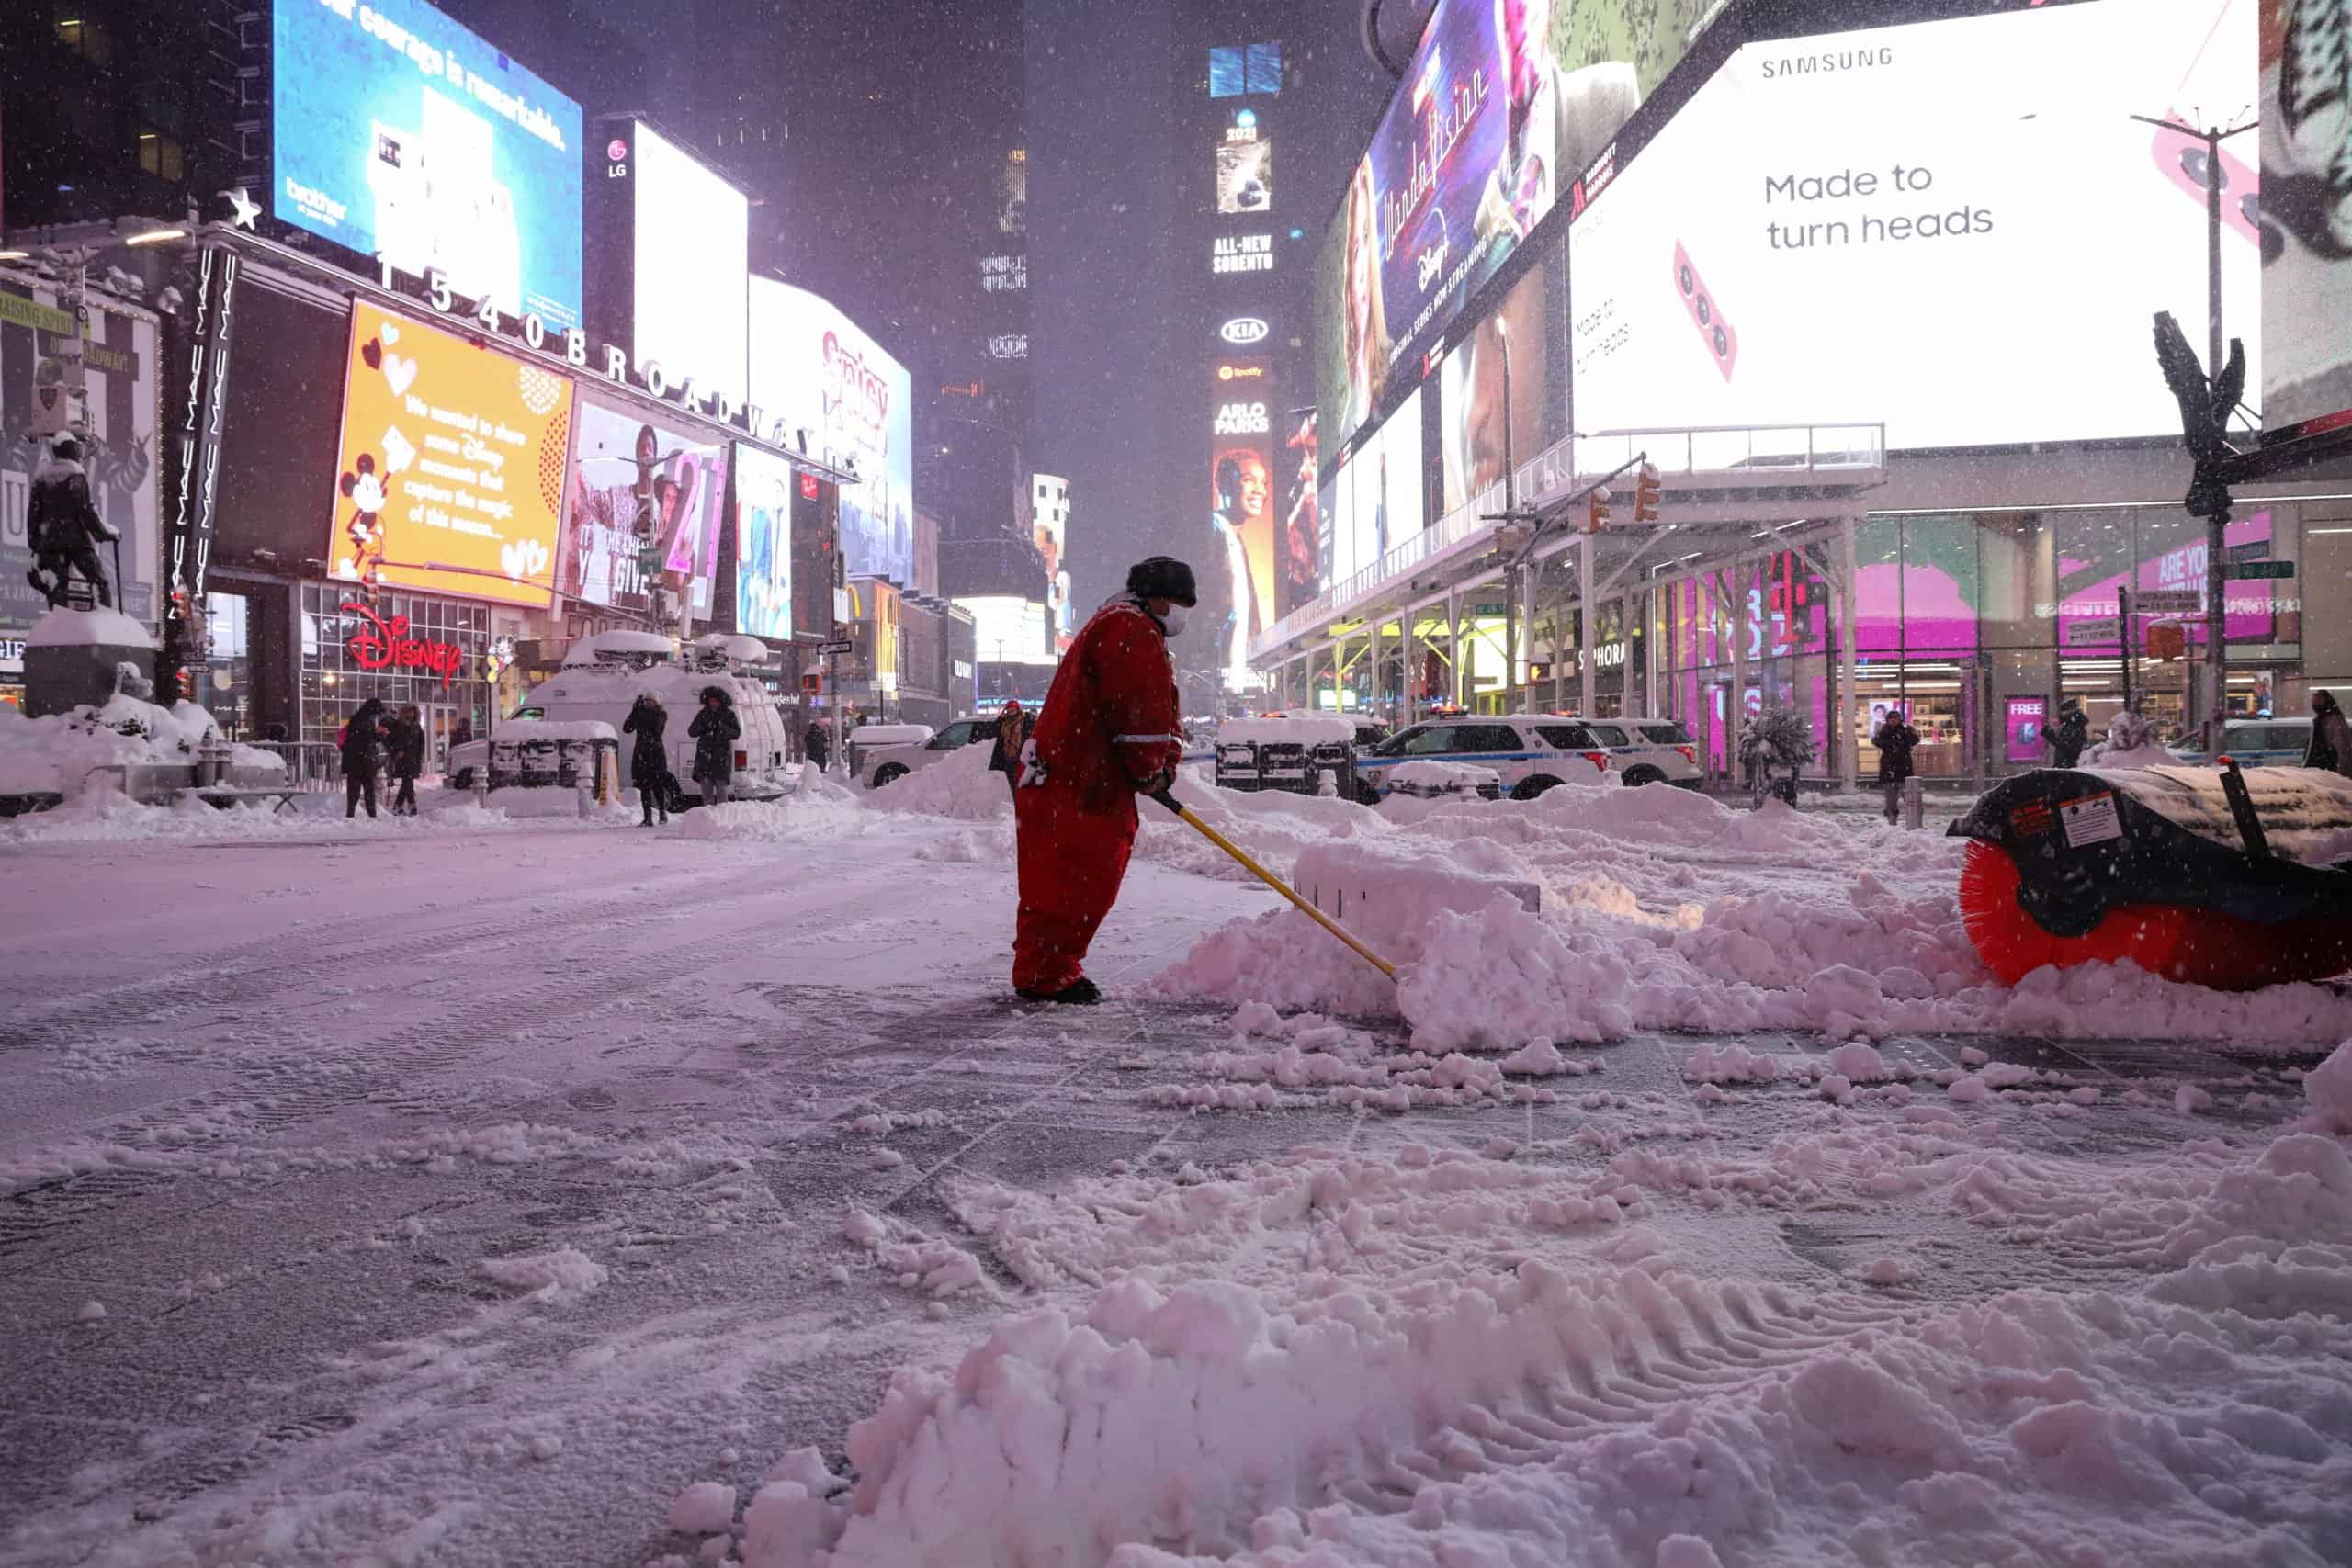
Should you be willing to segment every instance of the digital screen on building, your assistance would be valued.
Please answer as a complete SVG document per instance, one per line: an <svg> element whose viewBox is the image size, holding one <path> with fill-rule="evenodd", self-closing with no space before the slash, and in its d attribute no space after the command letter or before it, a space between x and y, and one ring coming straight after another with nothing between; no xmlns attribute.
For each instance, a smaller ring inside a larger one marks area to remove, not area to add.
<svg viewBox="0 0 2352 1568"><path fill-rule="evenodd" d="M553 589L574 387L568 378L431 326L363 303L354 307L331 530L326 553L332 577L343 581L409 588L537 608L548 606Z"/></svg>
<svg viewBox="0 0 2352 1568"><path fill-rule="evenodd" d="M508 315L536 314L551 330L579 325L582 301L581 107L423 0L275 0L272 9L273 216L410 275L439 270L460 298L488 300Z"/></svg>
<svg viewBox="0 0 2352 1568"><path fill-rule="evenodd" d="M1281 508L1277 569L1276 615L1286 615L1318 593L1326 569L1317 412L1310 408L1286 414L1281 425L1288 479Z"/></svg>
<svg viewBox="0 0 2352 1568"><path fill-rule="evenodd" d="M698 393L718 393L738 407L747 400L749 200L742 191L641 121L633 124L633 146L620 149L634 187L632 236L634 272L632 359L640 373L649 362L659 366L671 389L690 382Z"/></svg>
<svg viewBox="0 0 2352 1568"><path fill-rule="evenodd" d="M1210 96L1216 98L1259 94L1270 95L1279 93L1282 80L1282 50L1279 41L1246 45L1213 47L1209 51L1208 78Z"/></svg>
<svg viewBox="0 0 2352 1568"><path fill-rule="evenodd" d="M737 443L736 447L736 528L735 628L739 633L776 639L790 638L794 629L793 560L793 505L799 480L791 464L762 449Z"/></svg>
<svg viewBox="0 0 2352 1568"><path fill-rule="evenodd" d="M2177 311L2201 349L2209 254L2204 190L2188 173L2182 138L2130 118L2254 101L2255 0L2140 0L2060 6L1742 47L1574 221L1573 388L1580 429L1883 422L1894 449L2177 434L2180 418L2150 349L2153 312ZM2259 233L2227 222L2222 236L2224 321L2241 324L2259 387Z"/></svg>
<svg viewBox="0 0 2352 1568"><path fill-rule="evenodd" d="M1592 0L1570 9L1551 0L1438 0L1399 86L1380 120L1318 256L1317 278L1318 395L1324 444L1334 450L1375 412L1394 366L1411 363L1521 243L1677 62L1718 8L1713 0Z"/></svg>
<svg viewBox="0 0 2352 1568"><path fill-rule="evenodd" d="M978 595L956 598L952 603L969 611L974 618L974 644L977 659L983 663L1052 662L1048 607L1042 603L1009 595Z"/></svg>
<svg viewBox="0 0 2352 1568"><path fill-rule="evenodd" d="M913 539L911 378L907 369L835 306L813 293L768 279L752 281L752 401L788 432L808 431L808 453L838 467L854 460L859 479L841 491L840 541L850 574L879 576L906 586L912 583Z"/></svg>
<svg viewBox="0 0 2352 1568"><path fill-rule="evenodd" d="M1424 525L1421 389L1417 388L1354 451L1335 479L1340 491L1333 516L1333 558L1326 587L1343 587L1354 575L1378 564L1389 551L1419 533Z"/></svg>
<svg viewBox="0 0 2352 1568"><path fill-rule="evenodd" d="M1523 465L1568 434L1567 275L1565 243L1548 238L1539 262L1515 282L1490 313L1468 329L1445 354L1439 372L1441 516L1463 509L1502 481L1507 460Z"/></svg>
<svg viewBox="0 0 2352 1568"><path fill-rule="evenodd" d="M1234 110L1215 151L1216 209L1221 216L1268 213L1272 208L1272 137L1254 108Z"/></svg>
<svg viewBox="0 0 2352 1568"><path fill-rule="evenodd" d="M1265 361L1236 358L1218 361L1213 369L1209 423L1210 536L1215 541L1206 560L1204 605L1218 616L1217 663L1231 686L1248 680L1249 645L1277 619L1275 442L1277 415L1270 367Z"/></svg>
<svg viewBox="0 0 2352 1568"><path fill-rule="evenodd" d="M793 625L797 637L823 641L834 634L833 592L839 576L839 486L814 474L804 472L797 477L791 494L791 536Z"/></svg>
<svg viewBox="0 0 2352 1568"><path fill-rule="evenodd" d="M2262 300L2263 375L2254 381L2266 427L2279 433L2309 433L2352 423L2352 126L2346 125L2349 19L2341 6L2308 0L2260 7L2258 133L2224 143L2222 166L2229 180L2222 193L2224 224L2241 237L2267 227L2277 242L2264 250ZM2246 166L2245 142L2258 138L2259 178ZM2333 77L2316 62L2331 58L2337 63Z"/></svg>
<svg viewBox="0 0 2352 1568"><path fill-rule="evenodd" d="M1219 235L1213 239L1211 248L1211 273L1216 276L1272 272L1274 268L1273 239L1271 232Z"/></svg>
<svg viewBox="0 0 2352 1568"><path fill-rule="evenodd" d="M724 513L726 451L721 444L671 424L647 421L639 413L583 392L576 401L565 515L555 586L560 595L587 604L641 614L650 607L650 591L658 582L671 609L688 607L698 619L708 617ZM658 554L658 575L650 579L639 566L640 548L649 543Z"/></svg>

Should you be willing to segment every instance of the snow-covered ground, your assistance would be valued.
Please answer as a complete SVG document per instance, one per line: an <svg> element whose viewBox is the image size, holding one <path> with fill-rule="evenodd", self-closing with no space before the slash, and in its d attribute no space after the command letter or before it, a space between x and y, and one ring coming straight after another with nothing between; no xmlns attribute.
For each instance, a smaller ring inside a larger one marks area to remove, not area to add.
<svg viewBox="0 0 2352 1568"><path fill-rule="evenodd" d="M1109 1007L1038 1012L1004 992L1012 894L1006 791L977 749L868 798L830 787L650 829L557 799L400 820L96 806L0 824L10 898L0 1046L0 1563L985 1564L1146 1568L1897 1562L2326 1563L2352 1556L2352 994L2318 986L2233 998L2101 970L1996 987L1968 955L1952 906L1958 846L1848 811L1747 814L1675 791L1561 791L1536 803L1351 803L1179 790L1216 827L1319 894L1403 974L1395 987L1152 807L1125 897L1096 948Z"/></svg>

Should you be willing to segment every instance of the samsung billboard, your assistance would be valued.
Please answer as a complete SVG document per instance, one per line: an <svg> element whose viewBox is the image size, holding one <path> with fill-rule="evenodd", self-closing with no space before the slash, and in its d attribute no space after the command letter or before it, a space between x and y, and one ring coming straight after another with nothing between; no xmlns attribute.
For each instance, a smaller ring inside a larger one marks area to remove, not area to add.
<svg viewBox="0 0 2352 1568"><path fill-rule="evenodd" d="M582 114L580 106L423 0L275 0L272 11L273 217L413 276L438 271L456 294L560 330L582 324Z"/></svg>

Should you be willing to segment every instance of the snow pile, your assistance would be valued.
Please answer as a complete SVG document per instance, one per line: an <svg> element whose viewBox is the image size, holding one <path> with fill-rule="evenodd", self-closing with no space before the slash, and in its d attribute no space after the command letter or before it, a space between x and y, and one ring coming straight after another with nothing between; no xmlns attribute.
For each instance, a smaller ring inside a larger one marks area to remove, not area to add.
<svg viewBox="0 0 2352 1568"><path fill-rule="evenodd" d="M584 1294L605 1284L610 1277L607 1269L574 1248L567 1247L542 1253L486 1259L477 1265L481 1275L509 1290L537 1294L548 1300Z"/></svg>
<svg viewBox="0 0 2352 1568"><path fill-rule="evenodd" d="M170 708L118 693L100 707L83 706L69 713L28 718L14 705L0 705L0 794L54 794L74 796L87 788L114 788L119 782L110 775L89 776L93 769L126 764L186 766L195 761L199 745L220 735L216 722L200 706L183 701ZM232 766L276 776L282 774L284 763L275 753L238 745L232 753Z"/></svg>
<svg viewBox="0 0 2352 1568"><path fill-rule="evenodd" d="M981 821L1011 818L1012 812L1010 789L1004 775L988 767L994 749L987 745L969 745L959 749L861 797L867 809Z"/></svg>
<svg viewBox="0 0 2352 1568"><path fill-rule="evenodd" d="M850 1428L854 1492L829 1506L796 1479L795 1523L816 1538L744 1548L747 1568L1103 1563L1113 1568L1423 1568L1439 1562L1671 1564L1950 1562L2322 1562L2346 1524L2340 1487L2352 1422L2352 1166L2335 1140L2291 1134L2252 1155L2100 1171L1908 1134L1867 1141L1844 1135L1794 1145L1753 1167L1758 1200L1792 1190L1790 1163L1810 1170L1815 1202L1886 1192L1916 1174L1962 1194L2019 1182L2018 1222L2047 1228L2060 1213L2148 1233L2141 1254L2109 1252L2083 1287L2008 1292L1938 1308L1917 1303L1933 1273L1913 1256L1868 1251L1814 1288L1753 1280L1692 1255L1707 1233L1657 1229L1645 1187L1706 1207L1749 1190L1739 1162L1621 1155L1600 1178L1410 1145L1388 1158L1308 1153L1224 1182L1103 1179L1065 1196L990 1189L955 1197L960 1216L1033 1286L1096 1285L1090 1300L1008 1317L951 1370L900 1369L874 1415ZM2098 1239L2069 1225L2050 1234L2060 1251Z"/></svg>
<svg viewBox="0 0 2352 1568"><path fill-rule="evenodd" d="M1482 789L1499 786L1499 773L1495 770L1473 764L1446 762L1433 760L1419 760L1401 764L1387 772L1386 781L1397 789L1431 794L1449 792L1476 794Z"/></svg>
<svg viewBox="0 0 2352 1568"><path fill-rule="evenodd" d="M1173 794L1186 808L1280 876L1303 851L1340 839L1385 835L1393 829L1378 815L1347 800L1277 791L1243 792L1216 788L1210 770L1198 764L1180 769ZM1192 827L1149 800L1138 800L1139 828L1135 858L1217 880L1251 881L1251 874Z"/></svg>
<svg viewBox="0 0 2352 1568"><path fill-rule="evenodd" d="M153 649L155 642L144 626L119 610L98 605L83 611L66 605L45 613L27 632L25 641L27 648L109 647Z"/></svg>
<svg viewBox="0 0 2352 1568"><path fill-rule="evenodd" d="M2340 1134L2352 1134L2352 1039L2337 1046L2322 1065L2306 1075L2303 1083L2305 1098L2313 1117L2325 1131Z"/></svg>

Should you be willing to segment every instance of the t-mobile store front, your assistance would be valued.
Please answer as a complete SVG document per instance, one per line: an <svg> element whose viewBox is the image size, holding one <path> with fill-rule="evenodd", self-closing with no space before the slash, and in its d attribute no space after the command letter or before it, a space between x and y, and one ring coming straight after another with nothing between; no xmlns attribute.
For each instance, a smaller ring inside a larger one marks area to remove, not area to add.
<svg viewBox="0 0 2352 1568"><path fill-rule="evenodd" d="M2203 719L2196 691L2205 642L2206 525L2170 506L2143 505L1867 516L1855 525L1854 689L1841 724L1868 778L1877 766L1869 737L1890 712L1902 712L1921 736L1915 761L1923 776L1982 778L2047 762L2046 732L2065 698L2082 705L2096 737L2129 698L2171 740L2192 735ZM1821 738L1829 735L1839 631L1827 574L1838 550L1834 536L1736 566L1704 569L1660 583L1653 606L1662 690L1707 749L1715 773L1728 775L1735 741L1732 637L1745 637L1746 714L1768 702L1795 706ZM2304 503L2253 503L2226 531L2227 714L2235 717L2301 712L2306 667L2303 639ZM1836 773L1836 749L1826 744L1816 772Z"/></svg>

